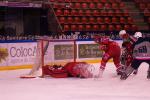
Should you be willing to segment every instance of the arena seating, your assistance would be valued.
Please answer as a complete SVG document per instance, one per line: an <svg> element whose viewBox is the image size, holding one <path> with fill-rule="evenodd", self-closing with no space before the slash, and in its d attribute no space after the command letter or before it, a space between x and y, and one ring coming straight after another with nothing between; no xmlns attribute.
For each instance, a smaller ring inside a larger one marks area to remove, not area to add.
<svg viewBox="0 0 150 100"><path fill-rule="evenodd" d="M60 23L63 28L63 31L102 31L100 30L106 31L104 30L111 31L118 31L122 29L131 30L136 30L138 29L136 25L134 24L133 20L129 15L129 11L123 7L125 7L125 4L119 0L50 0L50 2L55 2L53 3L52 4L52 8L53 7L57 17ZM147 6L150 6L150 5L147 4ZM143 9L143 5L141 5L142 7Z"/></svg>

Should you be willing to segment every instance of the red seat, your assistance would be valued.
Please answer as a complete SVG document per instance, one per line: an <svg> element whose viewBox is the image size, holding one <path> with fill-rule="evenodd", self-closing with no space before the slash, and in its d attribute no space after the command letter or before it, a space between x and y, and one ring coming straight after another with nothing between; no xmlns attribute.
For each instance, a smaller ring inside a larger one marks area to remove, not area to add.
<svg viewBox="0 0 150 100"><path fill-rule="evenodd" d="M56 11L56 15L58 16L63 15L63 14L62 10L58 9Z"/></svg>
<svg viewBox="0 0 150 100"><path fill-rule="evenodd" d="M90 3L89 5L89 9L90 8L92 9L96 7L95 3Z"/></svg>
<svg viewBox="0 0 150 100"><path fill-rule="evenodd" d="M75 25L71 25L71 31L77 31L77 26Z"/></svg>
<svg viewBox="0 0 150 100"><path fill-rule="evenodd" d="M120 9L116 9L115 11L115 15L118 16L122 16L123 12L122 13Z"/></svg>
<svg viewBox="0 0 150 100"><path fill-rule="evenodd" d="M133 19L130 17L127 18L127 23L132 24L133 24Z"/></svg>
<svg viewBox="0 0 150 100"><path fill-rule="evenodd" d="M93 25L93 29L94 31L98 31L99 29L99 25Z"/></svg>
<svg viewBox="0 0 150 100"><path fill-rule="evenodd" d="M74 20L75 23L80 23L80 18L79 17L75 17Z"/></svg>
<svg viewBox="0 0 150 100"><path fill-rule="evenodd" d="M96 3L100 1L98 0L93 0L93 2L97 2Z"/></svg>
<svg viewBox="0 0 150 100"><path fill-rule="evenodd" d="M102 3L98 3L97 6L98 9L102 9L103 8L103 4Z"/></svg>
<svg viewBox="0 0 150 100"><path fill-rule="evenodd" d="M129 16L129 12L126 8L124 11L124 15L123 13L124 16Z"/></svg>
<svg viewBox="0 0 150 100"><path fill-rule="evenodd" d="M79 31L83 31L84 30L84 26L83 25L79 25L78 28Z"/></svg>
<svg viewBox="0 0 150 100"><path fill-rule="evenodd" d="M120 0L114 0L119 3L122 1Z"/></svg>
<svg viewBox="0 0 150 100"><path fill-rule="evenodd" d="M100 30L104 31L107 30L107 26L105 25L101 25L100 28Z"/></svg>
<svg viewBox="0 0 150 100"><path fill-rule="evenodd" d="M120 22L121 24L125 24L126 22L125 18L124 17L120 17Z"/></svg>
<svg viewBox="0 0 150 100"><path fill-rule="evenodd" d="M124 25L124 30L130 30L131 28L131 26L129 25Z"/></svg>
<svg viewBox="0 0 150 100"><path fill-rule="evenodd" d="M118 31L122 30L122 26L120 25L116 25L115 27L117 31Z"/></svg>
<svg viewBox="0 0 150 100"><path fill-rule="evenodd" d="M109 17L105 17L104 19L105 23L110 24L111 23L111 19Z"/></svg>
<svg viewBox="0 0 150 100"><path fill-rule="evenodd" d="M113 10L109 10L108 12L108 16L114 16L114 11Z"/></svg>
<svg viewBox="0 0 150 100"><path fill-rule="evenodd" d="M59 17L60 24L61 23L65 23L65 17Z"/></svg>
<svg viewBox="0 0 150 100"><path fill-rule="evenodd" d="M122 2L119 3L119 8L123 9L125 6L126 5Z"/></svg>
<svg viewBox="0 0 150 100"><path fill-rule="evenodd" d="M81 19L82 23L87 23L88 21L87 17L82 17Z"/></svg>
<svg viewBox="0 0 150 100"><path fill-rule="evenodd" d="M91 25L87 25L85 26L86 30L87 31L91 31Z"/></svg>
<svg viewBox="0 0 150 100"><path fill-rule="evenodd" d="M101 10L101 11L100 15L103 16L107 16L107 11L105 10Z"/></svg>
<svg viewBox="0 0 150 100"><path fill-rule="evenodd" d="M89 20L90 23L95 23L95 18L94 17L90 17Z"/></svg>
<svg viewBox="0 0 150 100"><path fill-rule="evenodd" d="M64 25L64 31L69 31L70 29L69 25Z"/></svg>
<svg viewBox="0 0 150 100"><path fill-rule="evenodd" d="M109 3L105 3L105 8L107 9L111 9L111 4Z"/></svg>
<svg viewBox="0 0 150 100"><path fill-rule="evenodd" d="M72 17L68 17L67 19L67 23L72 23L73 22L73 18Z"/></svg>
<svg viewBox="0 0 150 100"><path fill-rule="evenodd" d="M99 17L97 17L96 20L97 23L103 23L103 18Z"/></svg>
<svg viewBox="0 0 150 100"><path fill-rule="evenodd" d="M70 15L70 14L69 10L64 10L64 15Z"/></svg>
<svg viewBox="0 0 150 100"><path fill-rule="evenodd" d="M91 10L86 10L85 13L88 17L89 16L91 15Z"/></svg>
<svg viewBox="0 0 150 100"><path fill-rule="evenodd" d="M82 3L82 8L86 9L87 7L88 9L88 4L86 3Z"/></svg>
<svg viewBox="0 0 150 100"><path fill-rule="evenodd" d="M81 8L81 4L79 3L75 3L74 6L74 8Z"/></svg>
<svg viewBox="0 0 150 100"><path fill-rule="evenodd" d="M71 12L71 15L74 16L78 15L78 14L77 10L73 9Z"/></svg>
<svg viewBox="0 0 150 100"><path fill-rule="evenodd" d="M109 2L113 3L117 2L114 0L109 0Z"/></svg>
<svg viewBox="0 0 150 100"><path fill-rule="evenodd" d="M93 16L99 16L99 11L98 10L94 10L93 12Z"/></svg>
<svg viewBox="0 0 150 100"><path fill-rule="evenodd" d="M117 3L112 3L112 9L118 9L119 8Z"/></svg>
<svg viewBox="0 0 150 100"><path fill-rule="evenodd" d="M84 15L83 10L80 9L78 12L80 16Z"/></svg>
<svg viewBox="0 0 150 100"><path fill-rule="evenodd" d="M116 17L112 17L112 23L115 23L113 24L118 23L118 18Z"/></svg>
<svg viewBox="0 0 150 100"><path fill-rule="evenodd" d="M73 0L65 0L65 2L71 2Z"/></svg>
<svg viewBox="0 0 150 100"><path fill-rule="evenodd" d="M101 0L101 2L106 3L108 1L106 0Z"/></svg>
<svg viewBox="0 0 150 100"><path fill-rule="evenodd" d="M115 30L115 29L114 25L108 25L108 30L111 31Z"/></svg>
<svg viewBox="0 0 150 100"><path fill-rule="evenodd" d="M137 31L138 29L139 28L135 25L131 25L132 31Z"/></svg>

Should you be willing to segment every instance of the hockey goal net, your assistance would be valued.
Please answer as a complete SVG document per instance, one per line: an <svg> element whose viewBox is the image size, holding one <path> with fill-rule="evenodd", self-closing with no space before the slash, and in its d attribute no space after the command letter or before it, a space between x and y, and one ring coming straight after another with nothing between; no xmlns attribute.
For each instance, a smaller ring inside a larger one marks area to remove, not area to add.
<svg viewBox="0 0 150 100"><path fill-rule="evenodd" d="M38 38L37 41L37 51L36 55L35 62L31 70L28 75L24 75L20 77L23 78L33 78L37 76L36 74L39 69L45 66L61 65L62 66L70 62L76 62L76 41L73 39L56 39L42 38ZM43 76L43 71L42 74Z"/></svg>

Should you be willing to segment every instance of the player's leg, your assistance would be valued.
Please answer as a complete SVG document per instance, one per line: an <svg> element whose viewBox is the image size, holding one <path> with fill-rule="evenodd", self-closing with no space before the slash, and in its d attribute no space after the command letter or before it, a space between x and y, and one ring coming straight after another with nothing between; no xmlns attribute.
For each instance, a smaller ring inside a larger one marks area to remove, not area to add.
<svg viewBox="0 0 150 100"><path fill-rule="evenodd" d="M113 60L115 67L116 65L116 69L117 75L121 75L123 71L123 68L121 64L120 63L120 57L119 56L115 56L114 58L113 56Z"/></svg>
<svg viewBox="0 0 150 100"><path fill-rule="evenodd" d="M150 79L150 61L148 59L147 64L148 62L149 66L147 73L147 79Z"/></svg>
<svg viewBox="0 0 150 100"><path fill-rule="evenodd" d="M104 72L106 65L106 64L111 57L108 53L105 53L102 58L101 63L99 70L99 71L98 75L94 76L97 78L102 77L103 72Z"/></svg>
<svg viewBox="0 0 150 100"><path fill-rule="evenodd" d="M136 59L132 59L134 60L132 61L131 66L127 67L128 68L124 71L126 72L123 72L120 78L122 80L123 80L127 79L130 74L135 70L138 69L138 68L142 62L142 61Z"/></svg>

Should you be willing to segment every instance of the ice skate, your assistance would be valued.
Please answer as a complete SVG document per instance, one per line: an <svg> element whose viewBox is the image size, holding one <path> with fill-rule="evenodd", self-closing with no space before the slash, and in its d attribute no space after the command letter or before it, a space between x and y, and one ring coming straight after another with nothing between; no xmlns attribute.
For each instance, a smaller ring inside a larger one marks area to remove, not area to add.
<svg viewBox="0 0 150 100"><path fill-rule="evenodd" d="M147 74L147 79L150 79L150 71L148 71Z"/></svg>

